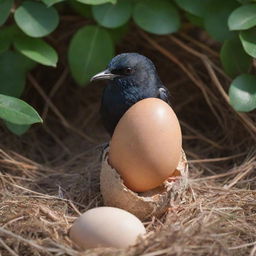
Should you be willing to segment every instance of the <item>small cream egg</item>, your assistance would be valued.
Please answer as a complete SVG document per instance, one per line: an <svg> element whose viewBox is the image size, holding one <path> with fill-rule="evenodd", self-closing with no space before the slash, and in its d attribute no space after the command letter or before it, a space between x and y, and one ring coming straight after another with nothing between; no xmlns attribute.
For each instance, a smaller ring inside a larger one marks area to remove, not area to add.
<svg viewBox="0 0 256 256"><path fill-rule="evenodd" d="M100 247L104 247L125 248L136 243L138 236L146 233L145 227L142 223L137 217L130 213L124 210L118 208L112 207L97 207L99 208L94 208L87 211L78 218L74 223L69 231L69 235L72 241L78 245L82 249L86 249Z"/></svg>
<svg viewBox="0 0 256 256"><path fill-rule="evenodd" d="M182 140L179 122L172 108L165 102L159 99L153 98L148 98L138 102L128 109L118 123L111 140L109 151L109 164L119 172L126 186L130 189L136 192L142 192L150 190L157 187L163 183L168 177L173 175L181 157L182 147Z"/></svg>

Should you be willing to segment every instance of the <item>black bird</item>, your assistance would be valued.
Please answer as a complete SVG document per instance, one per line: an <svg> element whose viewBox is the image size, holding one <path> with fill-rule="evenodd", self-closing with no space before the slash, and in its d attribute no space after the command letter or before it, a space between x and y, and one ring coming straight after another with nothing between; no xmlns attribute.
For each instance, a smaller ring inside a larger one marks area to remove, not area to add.
<svg viewBox="0 0 256 256"><path fill-rule="evenodd" d="M108 80L108 83L104 90L102 98L100 113L101 113L103 123L107 131L112 135L117 124L123 115L132 105L141 100L147 98L159 98L168 103L169 103L169 93L167 88L162 83L159 78L155 67L152 61L146 57L137 53L123 53L116 56L112 59L107 67L107 69L102 72L97 74L91 78L91 81L100 80Z"/></svg>

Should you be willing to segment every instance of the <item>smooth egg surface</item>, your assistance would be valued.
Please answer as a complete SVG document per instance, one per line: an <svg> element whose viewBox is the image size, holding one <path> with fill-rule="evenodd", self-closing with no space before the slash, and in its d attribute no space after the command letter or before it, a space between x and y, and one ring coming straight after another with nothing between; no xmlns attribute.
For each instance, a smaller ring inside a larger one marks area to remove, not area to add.
<svg viewBox="0 0 256 256"><path fill-rule="evenodd" d="M143 192L154 188L162 184L162 182L174 173L181 156L182 144L182 137L179 122L174 112L170 106L162 100L154 98L149 98L140 101L133 105L123 116L120 120L115 130L110 143L109 156L109 164L118 171L124 181L124 184L130 189L137 192Z"/></svg>
<svg viewBox="0 0 256 256"><path fill-rule="evenodd" d="M74 223L69 231L69 235L72 241L77 244L80 248L85 249L100 247L104 247L125 248L136 243L138 236L146 233L145 227L142 223L137 217L130 213L124 210L118 208L112 207L97 207L87 211L78 218Z"/></svg>

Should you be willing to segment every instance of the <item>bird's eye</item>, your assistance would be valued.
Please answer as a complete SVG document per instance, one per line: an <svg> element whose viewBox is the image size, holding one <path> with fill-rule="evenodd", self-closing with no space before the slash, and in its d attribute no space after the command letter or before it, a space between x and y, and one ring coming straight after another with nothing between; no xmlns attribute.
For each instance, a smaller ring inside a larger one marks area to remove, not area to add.
<svg viewBox="0 0 256 256"><path fill-rule="evenodd" d="M130 75L132 72L133 71L132 68L128 67L129 68L126 68L123 70L125 75Z"/></svg>
<svg viewBox="0 0 256 256"><path fill-rule="evenodd" d="M114 74L121 76L129 75L133 73L133 69L129 67L125 67L127 68L123 68L115 69L111 70L111 73Z"/></svg>

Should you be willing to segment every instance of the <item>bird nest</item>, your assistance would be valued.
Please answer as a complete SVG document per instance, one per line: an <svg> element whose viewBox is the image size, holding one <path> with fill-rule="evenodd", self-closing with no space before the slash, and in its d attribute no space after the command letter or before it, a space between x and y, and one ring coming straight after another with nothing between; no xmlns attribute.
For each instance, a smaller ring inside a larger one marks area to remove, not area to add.
<svg viewBox="0 0 256 256"><path fill-rule="evenodd" d="M101 248L80 253L67 236L68 229L79 214L90 208L104 205L100 192L100 175L101 155L104 147L103 143L109 140L99 121L98 109L103 86L99 84L83 88L77 87L62 64L55 70L38 67L28 76L28 88L24 98L39 110L45 120L44 126L36 125L25 135L17 138L1 127L0 158L1 163L0 182L0 254L13 256L50 255L204 255L256 255L256 186L255 169L256 165L255 146L256 134L255 113L241 114L234 111L228 103L227 91L230 81L219 66L218 51L219 47L202 32L189 29L175 36L153 37L135 29L119 45L118 52L137 51L151 58L156 65L162 80L171 92L172 105L180 121L183 133L183 146L190 166L188 188L177 203L171 205L166 213L159 217L153 217L144 222L148 232L147 237L134 246L123 250ZM65 36L58 30L52 39L54 44L60 47L59 52L66 52Z"/></svg>

